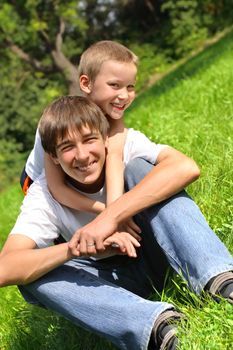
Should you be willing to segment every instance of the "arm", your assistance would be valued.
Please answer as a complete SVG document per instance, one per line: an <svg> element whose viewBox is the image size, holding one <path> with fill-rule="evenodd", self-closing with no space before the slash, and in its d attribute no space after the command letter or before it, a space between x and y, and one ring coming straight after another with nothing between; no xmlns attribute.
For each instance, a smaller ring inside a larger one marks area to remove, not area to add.
<svg viewBox="0 0 233 350"><path fill-rule="evenodd" d="M16 284L27 284L37 279L72 258L72 254L68 247L68 243L64 243L58 245L40 249L36 249L36 245L35 242L26 236L19 234L21 235L10 235L7 240L0 254L0 287Z"/></svg>
<svg viewBox="0 0 233 350"><path fill-rule="evenodd" d="M173 195L179 192L199 177L200 171L195 161L171 147L167 147L161 151L157 159L157 165L132 189L126 193L108 208L103 213L102 217L109 214L118 223L130 216L135 215L142 210L169 198Z"/></svg>
<svg viewBox="0 0 233 350"><path fill-rule="evenodd" d="M105 172L106 176L107 203L107 206L122 195L124 192L124 173L123 154L124 146L127 133L127 129L125 129L122 120L111 121L111 129L109 134L108 143L108 149L106 159L106 168Z"/></svg>
<svg viewBox="0 0 233 350"><path fill-rule="evenodd" d="M127 135L127 130L124 126L121 118L120 120L112 121L111 124L111 128L108 140L108 149L106 157L106 164L105 177L107 196L107 206L121 196L124 192L124 168L123 157L124 147ZM138 233L139 235L141 232L141 230L135 223L132 218L129 218L118 228L124 231L128 232L136 238L139 239Z"/></svg>
<svg viewBox="0 0 233 350"><path fill-rule="evenodd" d="M95 213L99 214L99 213L103 211L105 207L104 203L98 202L100 201L95 201L79 193L68 186L65 181L65 176L63 171L60 166L55 164L47 153L45 153L45 170L48 187L51 193L56 200L60 203L66 206L77 210Z"/></svg>
<svg viewBox="0 0 233 350"><path fill-rule="evenodd" d="M179 192L189 184L197 179L200 173L199 169L194 161L180 152L170 147L167 147L161 151L157 159L157 165L147 174L143 180L128 192L123 194L122 196L112 203L94 220L89 224L77 231L70 242L70 247L74 253L77 248L77 242L81 242L87 240L96 242L96 249L99 250L103 249L103 240L117 230L118 225L128 218L133 216L144 209L160 202ZM81 246L84 247L84 242Z"/></svg>
<svg viewBox="0 0 233 350"><path fill-rule="evenodd" d="M33 240L24 235L14 234L16 235L10 235L7 240L0 255L0 287L17 284L20 285L27 284L41 277L52 270L68 261L74 257L71 252L67 243L57 245L45 248L36 249L36 245ZM107 239L104 243L107 251L118 250L118 254L126 254L131 257L136 257L136 248L140 246L136 239L127 233L117 232ZM117 248L112 248L112 243L117 244ZM80 256L79 252L76 256Z"/></svg>

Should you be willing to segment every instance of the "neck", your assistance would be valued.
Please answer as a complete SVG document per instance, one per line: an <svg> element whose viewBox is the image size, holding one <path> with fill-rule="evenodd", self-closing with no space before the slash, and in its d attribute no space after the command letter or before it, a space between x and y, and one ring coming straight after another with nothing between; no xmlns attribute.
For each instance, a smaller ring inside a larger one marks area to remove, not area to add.
<svg viewBox="0 0 233 350"><path fill-rule="evenodd" d="M104 186L105 178L105 173L104 168L99 178L95 183L91 184L85 184L81 183L74 179L66 175L67 182L69 183L78 190L79 190L86 193L95 193L99 191Z"/></svg>

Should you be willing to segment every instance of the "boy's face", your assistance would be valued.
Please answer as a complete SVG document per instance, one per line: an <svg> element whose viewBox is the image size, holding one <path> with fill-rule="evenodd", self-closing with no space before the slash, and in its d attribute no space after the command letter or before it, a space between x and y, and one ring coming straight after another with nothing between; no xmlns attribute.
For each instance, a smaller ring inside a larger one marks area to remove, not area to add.
<svg viewBox="0 0 233 350"><path fill-rule="evenodd" d="M77 188L85 192L96 192L103 186L104 178L104 168L106 152L106 142L98 131L93 131L87 126L82 128L81 132L77 131L75 132L71 130L64 138L58 140L56 149L57 157L53 158L55 163L60 165L65 173L75 180Z"/></svg>
<svg viewBox="0 0 233 350"><path fill-rule="evenodd" d="M137 68L133 62L129 63L125 63L119 62L112 60L110 60L103 63L99 72L94 82L87 81L86 90L84 90L89 98L99 106L105 114L107 116L113 119L119 119L123 117L124 112L130 105L133 101L135 97L135 84L136 80ZM80 82L82 82L82 77L80 77ZM82 90L82 84L80 84L81 88Z"/></svg>

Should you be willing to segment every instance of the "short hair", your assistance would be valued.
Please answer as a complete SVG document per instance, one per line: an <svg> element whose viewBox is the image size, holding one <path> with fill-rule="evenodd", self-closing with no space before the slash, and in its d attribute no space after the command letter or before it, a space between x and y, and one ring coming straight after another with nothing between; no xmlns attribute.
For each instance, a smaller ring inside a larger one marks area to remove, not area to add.
<svg viewBox="0 0 233 350"><path fill-rule="evenodd" d="M94 82L100 70L102 65L105 61L112 60L123 63L134 63L136 67L138 63L138 58L133 52L123 45L117 42L108 40L102 40L104 41L99 41L93 44L83 52L81 56L79 65L78 70L78 78L82 75L87 75L90 80Z"/></svg>
<svg viewBox="0 0 233 350"><path fill-rule="evenodd" d="M83 127L89 127L91 131L99 131L103 138L106 139L108 133L109 125L107 120L100 108L95 103L84 97L78 96L63 96L54 101L45 109L39 122L39 131L41 138L42 145L45 151L55 157L57 156L56 149L58 140L66 137L68 133L75 131L81 132Z"/></svg>

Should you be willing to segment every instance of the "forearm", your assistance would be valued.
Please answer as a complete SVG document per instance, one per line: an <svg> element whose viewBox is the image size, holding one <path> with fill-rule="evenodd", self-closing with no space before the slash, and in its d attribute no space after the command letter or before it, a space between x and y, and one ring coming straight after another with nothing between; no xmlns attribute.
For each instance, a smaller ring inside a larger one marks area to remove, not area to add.
<svg viewBox="0 0 233 350"><path fill-rule="evenodd" d="M99 201L95 201L80 193L79 193L73 189L68 186L63 184L59 187L58 185L56 189L56 194L54 198L60 203L66 206L76 210L98 214L102 212L105 208L105 204Z"/></svg>
<svg viewBox="0 0 233 350"><path fill-rule="evenodd" d="M59 266L72 258L71 252L68 248L68 243L64 243L62 244L41 249L26 249L14 250L0 256L0 287L17 284L26 284L31 282L39 278L45 274Z"/></svg>
<svg viewBox="0 0 233 350"><path fill-rule="evenodd" d="M194 161L178 152L177 157L168 157L155 166L133 189L126 193L105 209L101 216L108 216L114 218L118 224L128 218L133 216L144 209L160 202L179 192L189 184L198 178L199 174L199 169Z"/></svg>
<svg viewBox="0 0 233 350"><path fill-rule="evenodd" d="M119 154L109 154L106 158L106 179L107 201L107 206L121 196L124 192L124 167L121 155Z"/></svg>
<svg viewBox="0 0 233 350"><path fill-rule="evenodd" d="M108 151L106 157L106 168L105 172L106 176L105 182L106 180L107 198L107 205L113 202L118 198L124 193L124 170L123 155L125 142L127 134L127 129L125 128L122 120L116 120L111 122L111 128L108 143Z"/></svg>

